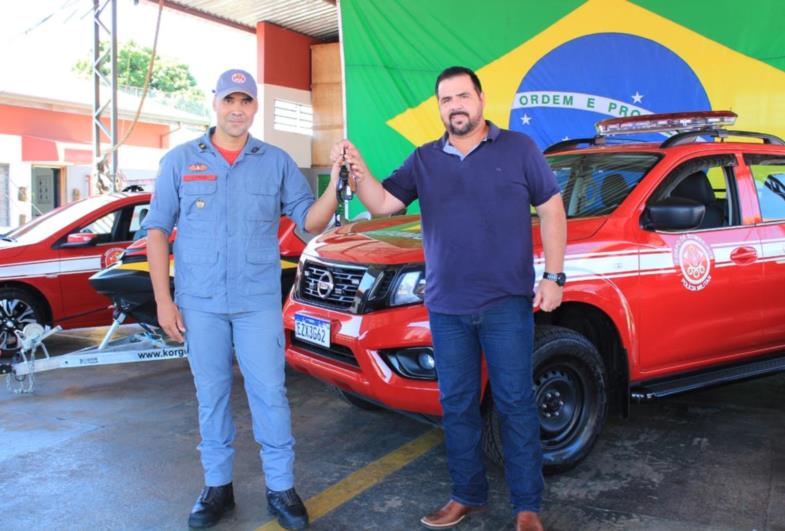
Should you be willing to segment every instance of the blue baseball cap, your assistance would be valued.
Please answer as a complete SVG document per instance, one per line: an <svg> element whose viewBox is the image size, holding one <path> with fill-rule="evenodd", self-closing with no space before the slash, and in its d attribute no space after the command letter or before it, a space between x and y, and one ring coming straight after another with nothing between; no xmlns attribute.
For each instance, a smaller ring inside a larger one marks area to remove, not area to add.
<svg viewBox="0 0 785 531"><path fill-rule="evenodd" d="M232 93L239 92L246 94L252 98L257 99L257 86L255 80L251 74L243 70L237 69L231 69L222 73L218 79L214 93L216 98L221 99Z"/></svg>

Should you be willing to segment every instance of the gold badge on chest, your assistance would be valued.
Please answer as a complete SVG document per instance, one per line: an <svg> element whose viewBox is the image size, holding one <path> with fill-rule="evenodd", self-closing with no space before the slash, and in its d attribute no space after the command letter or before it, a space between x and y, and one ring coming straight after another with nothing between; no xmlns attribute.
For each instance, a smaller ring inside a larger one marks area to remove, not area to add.
<svg viewBox="0 0 785 531"><path fill-rule="evenodd" d="M205 202L204 200L200 198L195 201L195 206L200 209L204 207L205 206Z"/></svg>

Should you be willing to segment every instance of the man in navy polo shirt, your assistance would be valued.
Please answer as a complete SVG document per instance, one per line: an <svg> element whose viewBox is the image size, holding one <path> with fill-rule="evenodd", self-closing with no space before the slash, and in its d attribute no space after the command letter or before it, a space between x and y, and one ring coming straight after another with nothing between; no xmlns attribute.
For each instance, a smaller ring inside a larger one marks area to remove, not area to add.
<svg viewBox="0 0 785 531"><path fill-rule="evenodd" d="M438 376L452 492L449 503L420 519L429 529L448 529L486 506L488 489L481 449L482 421L480 411L481 352L485 354L494 401L500 414L506 477L518 531L543 529L539 517L543 487L540 425L532 384L533 306L549 312L560 306L564 276L562 272L566 235L566 220L562 200L553 174L534 142L524 134L501 129L483 118L484 96L477 74L465 67L449 67L438 76L435 87L440 113L447 132L442 138L417 148L389 178L380 183L371 175L357 148L346 139L333 147L333 162L348 161L359 198L373 215L394 214L419 198L426 265L425 303L428 309ZM546 276L533 294L534 276L530 206L536 207L544 250Z"/></svg>

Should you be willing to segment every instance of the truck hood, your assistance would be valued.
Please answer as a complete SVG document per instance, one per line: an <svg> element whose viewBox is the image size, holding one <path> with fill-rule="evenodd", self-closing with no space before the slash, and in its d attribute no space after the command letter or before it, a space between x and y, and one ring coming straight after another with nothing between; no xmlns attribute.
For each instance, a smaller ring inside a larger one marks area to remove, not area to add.
<svg viewBox="0 0 785 531"><path fill-rule="evenodd" d="M401 216L351 224L332 230L310 241L303 254L332 261L371 264L396 264L424 262L419 215ZM568 243L584 240L593 236L606 221L606 216L568 220ZM536 253L541 244L538 220L533 219L533 243Z"/></svg>

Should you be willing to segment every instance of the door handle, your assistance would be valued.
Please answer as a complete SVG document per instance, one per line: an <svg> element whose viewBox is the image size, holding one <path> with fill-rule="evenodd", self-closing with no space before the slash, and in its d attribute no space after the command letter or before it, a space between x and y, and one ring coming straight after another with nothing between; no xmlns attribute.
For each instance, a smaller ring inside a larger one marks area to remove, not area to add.
<svg viewBox="0 0 785 531"><path fill-rule="evenodd" d="M757 253L755 249L751 247L738 247L731 252L730 257L733 262L739 265L748 265L755 262L757 259Z"/></svg>

